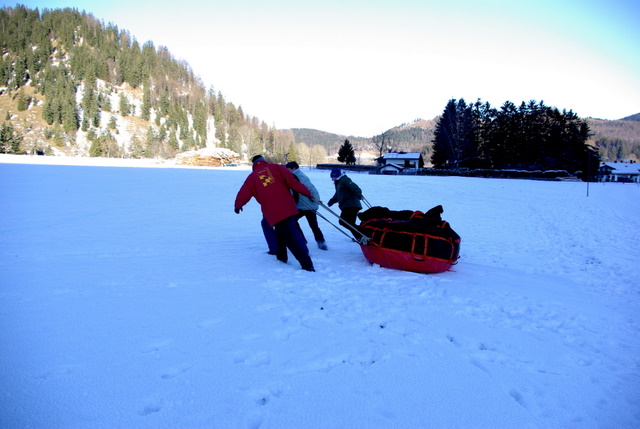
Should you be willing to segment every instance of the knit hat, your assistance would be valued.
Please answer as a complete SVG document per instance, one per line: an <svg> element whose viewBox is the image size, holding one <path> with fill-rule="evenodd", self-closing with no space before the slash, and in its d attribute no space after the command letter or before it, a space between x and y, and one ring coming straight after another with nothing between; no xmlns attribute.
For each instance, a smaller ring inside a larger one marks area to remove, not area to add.
<svg viewBox="0 0 640 429"><path fill-rule="evenodd" d="M298 163L295 161L290 161L292 162L288 162L285 167L289 169L298 169L299 167Z"/></svg>
<svg viewBox="0 0 640 429"><path fill-rule="evenodd" d="M340 169L338 168L333 168L331 171L330 176L332 179L339 178L342 174Z"/></svg>
<svg viewBox="0 0 640 429"><path fill-rule="evenodd" d="M262 155L255 155L252 159L252 163L256 164L254 163L261 161L265 161L265 160Z"/></svg>

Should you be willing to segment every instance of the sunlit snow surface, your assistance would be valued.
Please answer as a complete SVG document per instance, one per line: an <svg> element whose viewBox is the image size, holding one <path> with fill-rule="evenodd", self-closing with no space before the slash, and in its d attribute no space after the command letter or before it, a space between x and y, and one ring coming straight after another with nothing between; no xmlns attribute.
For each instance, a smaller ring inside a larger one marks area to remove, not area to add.
<svg viewBox="0 0 640 429"><path fill-rule="evenodd" d="M399 210L426 210L441 203L445 218L462 238L460 263L451 271L427 276L369 265L357 244L321 219L329 250L324 252L309 242L316 273L303 272L293 257L284 265L268 254L261 230L259 205L253 199L238 216L233 211L234 197L249 171L244 169L150 168L19 164L17 158L1 159L0 174L0 428L514 428L640 428L640 186L632 184L600 184L467 178L382 176L348 173L372 204ZM326 202L332 196L333 186L326 171L305 170ZM308 239L313 237L305 219L300 223Z"/></svg>

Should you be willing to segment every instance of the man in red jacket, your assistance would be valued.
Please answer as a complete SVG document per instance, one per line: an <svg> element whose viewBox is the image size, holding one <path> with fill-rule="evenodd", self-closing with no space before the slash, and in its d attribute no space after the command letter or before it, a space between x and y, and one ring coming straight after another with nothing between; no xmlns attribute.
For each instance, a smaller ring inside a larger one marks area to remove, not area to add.
<svg viewBox="0 0 640 429"><path fill-rule="evenodd" d="M307 197L312 197L310 191L300 182L284 166L268 163L261 155L257 155L252 159L253 165L253 170L247 178L237 194L234 206L234 211L239 214L243 206L249 202L252 197L256 199L260 205L264 217L270 226L275 228L278 244L277 259L286 263L288 259L287 252L287 247L305 270L315 271L305 240L297 223L298 210L294 199L291 193L291 189Z"/></svg>

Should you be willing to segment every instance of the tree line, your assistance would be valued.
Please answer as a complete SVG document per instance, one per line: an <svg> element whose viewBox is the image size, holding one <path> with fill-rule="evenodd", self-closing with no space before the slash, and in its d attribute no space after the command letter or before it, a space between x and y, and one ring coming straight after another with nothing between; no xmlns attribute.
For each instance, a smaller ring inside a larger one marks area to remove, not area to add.
<svg viewBox="0 0 640 429"><path fill-rule="evenodd" d="M72 145L79 131L85 132L91 143L91 156L173 157L177 152L205 147L207 138L216 137L221 147L230 149L247 158L256 153L265 153L275 161L284 162L294 139L292 133L280 130L246 114L213 88L207 90L186 62L175 60L166 47L155 47L151 40L141 45L128 31L119 29L114 23L105 24L90 14L70 8L38 11L20 5L0 8L0 87L6 87L8 93L20 93L18 110L25 110L38 101L25 95L24 87L28 85L35 89L36 97L43 101L42 118L50 128L43 134L61 136L62 141ZM147 123L146 135L135 136L127 153L115 145L116 113L122 117L135 116ZM131 91L142 91L142 103L135 103ZM211 120L215 126L215 136L209 136ZM111 103L112 95L120 93L117 103ZM130 91L116 91L127 86Z"/></svg>
<svg viewBox="0 0 640 429"><path fill-rule="evenodd" d="M468 105L463 99L451 99L447 104L436 126L431 161L436 169L509 169L532 170L564 170L571 173L590 171L596 173L599 163L599 156L597 150L586 143L591 134L588 124L571 111L560 111L556 108L547 106L542 102L531 101L517 106L507 100L500 109L492 108L489 103L479 101Z"/></svg>

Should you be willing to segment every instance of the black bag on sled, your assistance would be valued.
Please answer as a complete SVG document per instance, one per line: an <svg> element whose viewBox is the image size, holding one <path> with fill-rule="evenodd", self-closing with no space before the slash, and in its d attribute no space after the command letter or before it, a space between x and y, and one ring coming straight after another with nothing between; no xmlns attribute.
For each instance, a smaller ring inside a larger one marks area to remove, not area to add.
<svg viewBox="0 0 640 429"><path fill-rule="evenodd" d="M441 215L443 211L442 205L438 205L425 213L418 211L395 211L382 207L373 207L359 214L361 223L358 228L369 239L368 243L361 245L364 255L369 261L386 267L417 272L432 273L446 271L459 259L460 236L451 227L448 222L442 220Z"/></svg>

